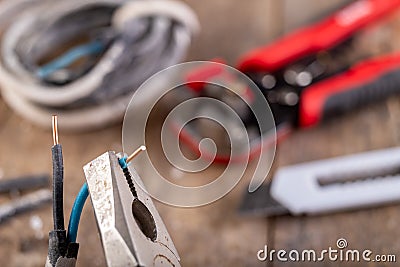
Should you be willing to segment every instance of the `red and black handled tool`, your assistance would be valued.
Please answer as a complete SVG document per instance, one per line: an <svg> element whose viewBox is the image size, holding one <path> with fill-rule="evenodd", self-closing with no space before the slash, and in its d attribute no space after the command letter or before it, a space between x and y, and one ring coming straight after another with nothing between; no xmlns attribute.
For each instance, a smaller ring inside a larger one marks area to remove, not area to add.
<svg viewBox="0 0 400 267"><path fill-rule="evenodd" d="M280 117L288 118L288 113L295 113L290 117L297 126L304 127L311 126L327 118L341 114L369 103L377 101L400 91L400 68L400 53L367 60L358 63L354 66L344 66L345 71L339 70L330 70L329 63L325 63L317 57L324 53L333 51L348 41L359 30L387 16L400 7L400 0L383 1L375 0L361 0L353 3L322 21L318 23L288 35L270 45L255 50L244 56L238 65L238 69L250 76L264 92L272 107L278 124L282 121ZM297 95L297 98L290 97L291 101L284 101L288 93ZM295 109L287 109L292 105ZM274 107L276 101L278 105Z"/></svg>
<svg viewBox="0 0 400 267"><path fill-rule="evenodd" d="M360 63L344 73L323 81L311 86L304 91L301 96L299 106L299 126L305 127L314 125L322 120L333 116L342 114L362 106L366 104L381 100L395 93L400 93L400 53L373 59Z"/></svg>
<svg viewBox="0 0 400 267"><path fill-rule="evenodd" d="M351 111L369 103L378 101L396 93L400 93L400 53L365 60L354 65L338 64L336 55L349 43L358 31L386 17L400 8L400 0L358 0L320 22L287 35L271 44L250 52L242 58L238 64L238 69L250 77L258 86L267 100L273 113L277 129L278 138L288 133L288 128L295 127L308 127L316 124L325 119ZM210 80L222 77L221 69L202 69L191 75L197 78L200 77L204 80ZM183 132L183 141L193 147L197 147L196 140L202 139ZM191 87L196 94L204 94L204 84L193 83ZM254 119L250 116L244 120L247 127L256 127ZM230 158L216 155L219 162L231 160ZM257 142L253 142L252 153L258 151ZM188 77L188 80L200 80Z"/></svg>
<svg viewBox="0 0 400 267"><path fill-rule="evenodd" d="M400 0L360 0L351 4L320 22L315 24L298 30L285 36L269 45L257 49L246 54L238 64L238 69L245 73L257 71L265 72L266 71L272 73L284 68L304 57L328 50L344 41L354 35L354 33L386 16L400 7Z"/></svg>

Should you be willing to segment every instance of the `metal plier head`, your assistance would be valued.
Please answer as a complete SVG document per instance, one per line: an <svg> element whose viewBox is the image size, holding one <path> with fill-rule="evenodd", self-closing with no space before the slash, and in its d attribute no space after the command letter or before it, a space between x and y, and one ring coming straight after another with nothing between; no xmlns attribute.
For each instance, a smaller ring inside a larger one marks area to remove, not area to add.
<svg viewBox="0 0 400 267"><path fill-rule="evenodd" d="M102 242L107 264L109 267L119 266L123 267L130 266L180 266L178 254L165 226L150 197L144 190L143 183L133 167L129 167L123 170L119 163L119 159L115 152L107 152L85 165L84 170ZM133 178L127 183L126 175L130 175Z"/></svg>

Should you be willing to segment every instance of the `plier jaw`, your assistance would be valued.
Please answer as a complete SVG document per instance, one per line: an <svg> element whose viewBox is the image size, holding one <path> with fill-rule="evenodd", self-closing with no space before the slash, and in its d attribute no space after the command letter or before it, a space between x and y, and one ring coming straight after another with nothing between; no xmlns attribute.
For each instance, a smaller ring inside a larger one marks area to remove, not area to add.
<svg viewBox="0 0 400 267"><path fill-rule="evenodd" d="M107 152L85 165L84 170L103 247L107 264L110 267L119 266L123 267L128 266L180 266L180 259L176 249L161 218L156 209L149 195L145 192L143 183L133 167L127 167L132 178L133 185L136 189L137 197L132 194L128 185L122 169L119 163L119 159L115 152Z"/></svg>

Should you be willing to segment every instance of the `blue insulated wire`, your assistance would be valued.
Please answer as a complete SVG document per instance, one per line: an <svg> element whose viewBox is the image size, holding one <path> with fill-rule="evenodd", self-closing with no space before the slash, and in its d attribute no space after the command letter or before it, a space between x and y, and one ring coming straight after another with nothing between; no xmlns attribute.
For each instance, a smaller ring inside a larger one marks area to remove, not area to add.
<svg viewBox="0 0 400 267"><path fill-rule="evenodd" d="M120 165L122 169L127 169L128 167L128 163L126 162L127 158L128 157L124 157L122 158L121 158L117 161L119 161L119 165Z"/></svg>
<svg viewBox="0 0 400 267"><path fill-rule="evenodd" d="M67 238L68 242L76 242L79 223L82 211L86 200L89 194L87 183L84 183L79 192L76 198L72 208L68 227L68 231Z"/></svg>
<svg viewBox="0 0 400 267"><path fill-rule="evenodd" d="M58 70L66 67L70 65L83 56L97 54L104 50L105 46L102 42L98 41L94 41L89 43L77 46L69 50L65 53L59 57L39 68L36 73L37 76L42 79L47 77L53 73Z"/></svg>

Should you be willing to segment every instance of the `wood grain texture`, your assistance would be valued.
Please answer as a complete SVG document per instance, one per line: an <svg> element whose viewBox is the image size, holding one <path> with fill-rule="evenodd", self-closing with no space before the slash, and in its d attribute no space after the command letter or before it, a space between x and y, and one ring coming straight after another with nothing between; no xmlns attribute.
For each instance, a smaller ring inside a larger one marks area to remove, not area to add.
<svg viewBox="0 0 400 267"><path fill-rule="evenodd" d="M368 248L377 253L391 253L400 255L400 230L398 226L400 219L400 207L396 205L379 208L314 217L284 217L266 220L261 218L242 218L236 212L236 208L249 181L247 176L237 187L223 199L202 208L190 209L175 208L156 203L162 217L169 230L182 259L182 266L292 266L275 262L271 264L257 262L256 252L266 244L277 249L322 249L334 245L338 237L345 237L352 248ZM232 65L242 53L270 41L287 29L283 16L285 12L282 1L274 0L221 0L210 2L194 0L185 0L198 13L202 27L202 31L191 48L188 59L205 60L215 57L225 57ZM400 98L393 98L383 103L370 107L312 129L298 131L281 144L277 154L276 166L280 166L393 146L400 144ZM6 178L32 173L51 173L51 133L36 127L18 117L0 100L0 174ZM34 267L43 265L47 251L47 233L52 227L51 210L49 205L43 209L19 216L0 226L0 266L11 267L23 266ZM84 180L82 166L108 149L121 151L121 124L99 131L83 134L60 133L60 141L64 147L65 165L65 210L68 215L76 194ZM104 266L104 260L91 205L87 205L84 210L78 236L81 247L79 254L78 266ZM384 40L385 52L388 46L399 49L399 23L395 21L392 26L376 30L373 39ZM38 238L29 226L31 215L38 215L43 221L42 237ZM306 19L288 15L286 19L305 22L313 13L309 11ZM316 13L320 12L316 5L333 7L327 1L314 1ZM369 36L360 45L370 48L372 40ZM343 266L338 263L327 263L318 266ZM11 197L1 196L0 203L8 201ZM376 45L376 55L382 52L381 45ZM291 7L294 13L306 11ZM381 265L372 264L368 266L395 266L395 264ZM294 266L313 266L309 262ZM293 0L291 5L303 6Z"/></svg>
<svg viewBox="0 0 400 267"><path fill-rule="evenodd" d="M205 3L204 1L190 0L183 0L194 9L199 19L201 27L201 32L195 39L189 52L188 60L209 60L215 58L223 58L230 64L235 64L242 54L250 50L265 44L281 34L283 29L282 16L282 1L266 0L254 0L250 1L230 0L222 0Z"/></svg>

